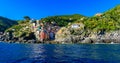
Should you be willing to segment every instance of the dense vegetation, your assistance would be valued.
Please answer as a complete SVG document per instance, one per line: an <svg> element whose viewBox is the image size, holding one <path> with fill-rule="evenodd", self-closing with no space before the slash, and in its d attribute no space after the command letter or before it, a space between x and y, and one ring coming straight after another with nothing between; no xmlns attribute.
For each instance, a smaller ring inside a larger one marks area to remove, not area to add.
<svg viewBox="0 0 120 63"><path fill-rule="evenodd" d="M86 28L94 31L98 31L102 30L107 31L111 31L120 29L120 5L116 6L115 8L111 9L104 13L100 16L96 16L88 18L85 22L84 20L84 24L86 25Z"/></svg>
<svg viewBox="0 0 120 63"><path fill-rule="evenodd" d="M2 32L6 30L8 28L15 24L17 24L17 22L13 20L7 19L9 18L1 17L0 15L0 31L2 31Z"/></svg>
<svg viewBox="0 0 120 63"><path fill-rule="evenodd" d="M69 24L67 23L72 23L77 21L78 20L79 20L84 17L86 17L78 14L73 14L75 15L67 15L55 16L48 17L41 19L42 21L47 22L56 22L59 26L63 27L61 26L65 26Z"/></svg>

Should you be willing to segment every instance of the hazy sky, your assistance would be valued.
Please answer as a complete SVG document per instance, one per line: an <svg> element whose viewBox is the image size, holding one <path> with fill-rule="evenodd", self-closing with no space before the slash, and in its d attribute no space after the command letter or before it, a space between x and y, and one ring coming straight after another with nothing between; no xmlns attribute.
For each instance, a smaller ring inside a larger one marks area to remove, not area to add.
<svg viewBox="0 0 120 63"><path fill-rule="evenodd" d="M2 16L12 19L23 19L23 16L27 16L26 15L31 17L32 18L38 19L49 16L60 15L75 14L81 14L87 16L93 16L94 14L103 12L107 11L107 10L112 8L119 4L120 4L120 0L0 0L0 16Z"/></svg>

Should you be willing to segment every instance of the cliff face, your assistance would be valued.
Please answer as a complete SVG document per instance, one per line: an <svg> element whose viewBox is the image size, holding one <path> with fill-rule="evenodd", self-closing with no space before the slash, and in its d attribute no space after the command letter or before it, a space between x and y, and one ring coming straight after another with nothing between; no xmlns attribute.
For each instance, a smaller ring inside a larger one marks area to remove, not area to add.
<svg viewBox="0 0 120 63"><path fill-rule="evenodd" d="M9 18L1 17L0 15L0 31L4 32L5 30L13 25L17 24L17 22L13 20L7 19Z"/></svg>

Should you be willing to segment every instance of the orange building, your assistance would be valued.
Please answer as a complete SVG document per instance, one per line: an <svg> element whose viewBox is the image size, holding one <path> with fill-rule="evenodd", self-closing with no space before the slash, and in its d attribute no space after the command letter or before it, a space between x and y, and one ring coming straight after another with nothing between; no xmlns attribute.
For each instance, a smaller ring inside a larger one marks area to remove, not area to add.
<svg viewBox="0 0 120 63"><path fill-rule="evenodd" d="M102 13L98 13L96 14L94 15L96 16L102 16Z"/></svg>

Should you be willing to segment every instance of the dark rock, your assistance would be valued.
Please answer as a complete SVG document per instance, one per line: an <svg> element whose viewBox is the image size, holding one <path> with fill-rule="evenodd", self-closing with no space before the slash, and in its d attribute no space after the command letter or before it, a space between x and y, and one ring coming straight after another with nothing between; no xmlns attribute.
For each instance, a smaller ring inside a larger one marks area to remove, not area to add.
<svg viewBox="0 0 120 63"><path fill-rule="evenodd" d="M91 43L93 41L88 37L86 38L84 38L86 39L81 42L82 43Z"/></svg>

